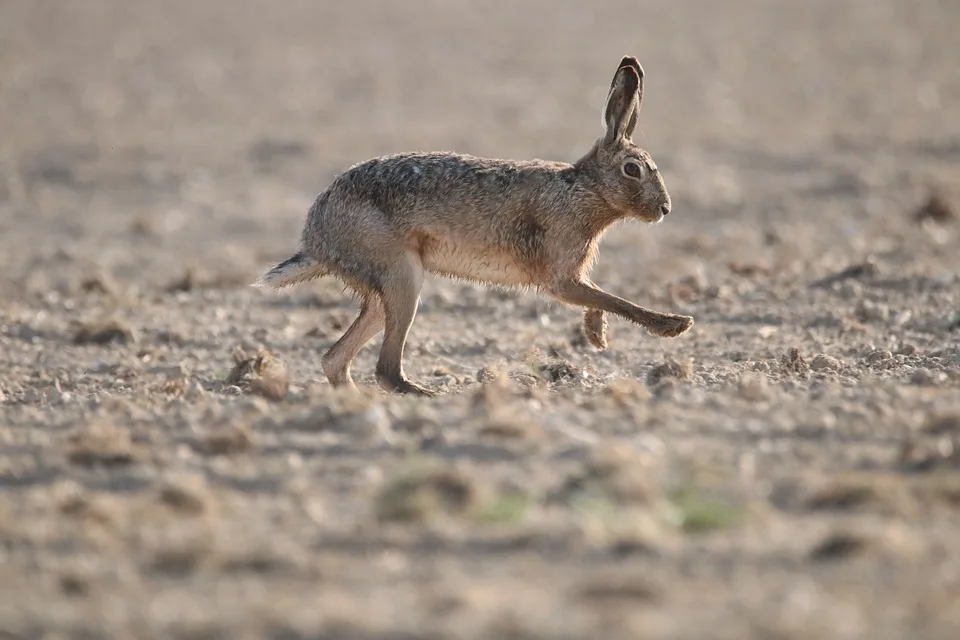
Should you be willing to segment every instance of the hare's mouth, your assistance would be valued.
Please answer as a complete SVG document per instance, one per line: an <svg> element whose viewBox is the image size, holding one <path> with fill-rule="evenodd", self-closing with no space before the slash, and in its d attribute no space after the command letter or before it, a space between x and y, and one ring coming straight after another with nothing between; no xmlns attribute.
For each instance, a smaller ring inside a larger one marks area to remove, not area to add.
<svg viewBox="0 0 960 640"><path fill-rule="evenodd" d="M655 211L645 212L640 218L643 222L651 224L658 224L662 222L665 216L662 212L658 210L653 210Z"/></svg>
<svg viewBox="0 0 960 640"><path fill-rule="evenodd" d="M669 203L667 203L649 211L647 221L653 224L659 223L670 213L671 207Z"/></svg>

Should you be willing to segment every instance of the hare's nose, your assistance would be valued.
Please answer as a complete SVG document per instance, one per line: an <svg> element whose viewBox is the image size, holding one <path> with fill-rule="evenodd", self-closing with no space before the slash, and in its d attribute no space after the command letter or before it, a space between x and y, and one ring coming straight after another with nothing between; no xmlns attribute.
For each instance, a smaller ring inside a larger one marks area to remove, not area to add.
<svg viewBox="0 0 960 640"><path fill-rule="evenodd" d="M660 209L662 214L665 216L670 213L671 209L671 205L668 203L661 205Z"/></svg>

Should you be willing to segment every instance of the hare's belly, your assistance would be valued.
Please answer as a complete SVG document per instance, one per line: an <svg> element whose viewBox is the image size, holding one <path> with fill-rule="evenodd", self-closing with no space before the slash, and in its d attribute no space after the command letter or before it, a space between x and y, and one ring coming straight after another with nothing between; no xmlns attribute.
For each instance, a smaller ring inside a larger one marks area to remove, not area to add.
<svg viewBox="0 0 960 640"><path fill-rule="evenodd" d="M432 238L422 243L420 253L425 269L434 273L486 283L513 286L521 286L533 284L529 268L507 251L483 249L443 239Z"/></svg>

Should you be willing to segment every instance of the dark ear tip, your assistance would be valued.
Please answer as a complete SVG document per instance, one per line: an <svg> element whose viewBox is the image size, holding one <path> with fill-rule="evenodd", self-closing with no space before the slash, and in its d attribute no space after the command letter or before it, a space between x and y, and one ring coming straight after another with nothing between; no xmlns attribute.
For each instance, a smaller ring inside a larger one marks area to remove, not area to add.
<svg viewBox="0 0 960 640"><path fill-rule="evenodd" d="M629 67L633 68L636 73L641 80L644 76L644 72L642 67L636 57L632 56L624 56L619 64L618 68Z"/></svg>

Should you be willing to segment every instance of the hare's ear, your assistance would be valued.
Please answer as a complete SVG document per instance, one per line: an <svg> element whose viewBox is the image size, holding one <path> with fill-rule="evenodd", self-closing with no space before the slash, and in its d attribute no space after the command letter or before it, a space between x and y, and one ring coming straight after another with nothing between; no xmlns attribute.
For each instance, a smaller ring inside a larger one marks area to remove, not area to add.
<svg viewBox="0 0 960 640"><path fill-rule="evenodd" d="M613 143L622 138L630 139L636 126L639 112L642 101L643 87L643 70L636 58L629 56L623 58L617 71L613 78L607 100L604 113L604 120L607 131L604 142Z"/></svg>

